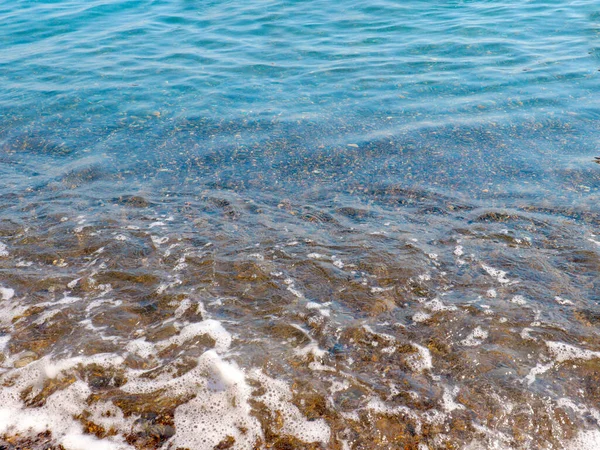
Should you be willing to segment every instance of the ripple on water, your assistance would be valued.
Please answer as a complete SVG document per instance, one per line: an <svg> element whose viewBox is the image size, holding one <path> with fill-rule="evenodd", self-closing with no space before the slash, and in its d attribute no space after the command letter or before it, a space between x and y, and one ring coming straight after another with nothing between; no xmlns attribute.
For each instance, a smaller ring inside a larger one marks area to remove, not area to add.
<svg viewBox="0 0 600 450"><path fill-rule="evenodd" d="M72 0L53 4L17 1L0 6L0 87L0 413L0 447L85 449L212 448L597 449L599 440L600 264L597 145L597 5L590 0L574 2L329 2L132 2Z"/></svg>

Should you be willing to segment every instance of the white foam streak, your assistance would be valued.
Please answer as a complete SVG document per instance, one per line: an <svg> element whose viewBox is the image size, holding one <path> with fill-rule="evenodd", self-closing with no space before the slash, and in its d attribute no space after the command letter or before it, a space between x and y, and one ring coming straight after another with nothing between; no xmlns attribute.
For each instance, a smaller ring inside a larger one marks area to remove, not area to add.
<svg viewBox="0 0 600 450"><path fill-rule="evenodd" d="M406 360L407 364L416 372L422 372L426 370L430 370L433 368L432 357L430 351L426 348L420 345L413 343L410 344L418 351L416 353L409 356Z"/></svg>
<svg viewBox="0 0 600 450"><path fill-rule="evenodd" d="M129 419L125 419L120 411L114 405L102 402L89 406L85 402L92 392L85 382L79 380L47 397L43 405L36 408L27 408L21 398L21 393L28 387L33 388L31 395L40 389L45 379L58 377L63 372L80 364L98 364L105 367L122 364L123 359L115 355L104 354L86 358L79 357L58 361L52 361L46 357L1 377L0 382L5 382L8 375L15 381L10 387L6 386L0 391L0 433L28 436L51 430L55 442L68 450L90 449L95 450L121 450L132 449L121 437L115 436L100 440L84 432L80 423L74 418L87 409L91 414L91 420L100 425L107 421L119 423L121 427L130 428L133 424ZM112 418L107 420L102 414L110 410Z"/></svg>
<svg viewBox="0 0 600 450"><path fill-rule="evenodd" d="M0 257L5 257L9 255L6 244L5 244L2 242L0 242Z"/></svg>
<svg viewBox="0 0 600 450"><path fill-rule="evenodd" d="M596 358L600 358L600 352L596 352L579 348L565 343L549 341L546 344L550 352L557 362L563 362L567 360L578 359L588 360Z"/></svg>
<svg viewBox="0 0 600 450"><path fill-rule="evenodd" d="M509 283L511 281L506 277L507 273L504 271L500 270L484 264L482 264L482 268L492 277L496 279L499 282L503 284Z"/></svg>

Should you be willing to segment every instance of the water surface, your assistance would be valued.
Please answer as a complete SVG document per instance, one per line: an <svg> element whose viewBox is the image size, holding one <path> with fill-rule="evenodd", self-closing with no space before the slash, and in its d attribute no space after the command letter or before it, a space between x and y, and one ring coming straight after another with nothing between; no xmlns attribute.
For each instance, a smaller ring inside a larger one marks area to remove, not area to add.
<svg viewBox="0 0 600 450"><path fill-rule="evenodd" d="M594 1L289 1L16 1L0 5L0 344L0 437L7 448L124 449L302 448L361 449L600 449L600 265L599 150L600 7Z"/></svg>

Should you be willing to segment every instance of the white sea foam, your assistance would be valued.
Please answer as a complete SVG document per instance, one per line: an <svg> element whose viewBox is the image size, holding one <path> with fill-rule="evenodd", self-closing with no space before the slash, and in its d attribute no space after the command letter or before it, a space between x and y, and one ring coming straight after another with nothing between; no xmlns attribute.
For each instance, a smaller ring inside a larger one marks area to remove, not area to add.
<svg viewBox="0 0 600 450"><path fill-rule="evenodd" d="M492 277L496 279L499 282L503 284L509 283L511 281L506 277L507 273L507 272L500 270L484 264L482 264L482 268Z"/></svg>
<svg viewBox="0 0 600 450"><path fill-rule="evenodd" d="M295 405L291 404L292 394L287 384L283 381L274 379L265 375L262 371L254 370L251 374L251 378L259 382L266 390L264 394L256 398L256 400L263 403L272 411L279 411L283 420L283 424L281 430L282 434L288 434L296 437L305 442L319 442L325 445L329 443L331 435L331 431L326 422L322 419L308 421Z"/></svg>
<svg viewBox="0 0 600 450"><path fill-rule="evenodd" d="M180 302L174 313L174 317L178 319L181 318L190 307L191 305L191 301L189 298L185 298Z"/></svg>
<svg viewBox="0 0 600 450"><path fill-rule="evenodd" d="M136 354L142 358L147 359L156 353L155 344L146 341L143 337L142 338L129 341L126 346L126 350L131 353Z"/></svg>
<svg viewBox="0 0 600 450"><path fill-rule="evenodd" d="M309 302L305 305L307 309L317 310L323 317L330 317L331 313L331 310L327 306L331 303L321 304L314 302Z"/></svg>
<svg viewBox="0 0 600 450"><path fill-rule="evenodd" d="M38 307L59 306L64 305L68 305L79 301L82 299L79 297L71 296L66 293L63 293L63 297L59 299L54 301L37 303L36 306Z"/></svg>
<svg viewBox="0 0 600 450"><path fill-rule="evenodd" d="M371 287L370 291L372 292L370 293L380 293L388 291L393 290L393 287L388 287L384 288L380 287Z"/></svg>
<svg viewBox="0 0 600 450"><path fill-rule="evenodd" d="M571 300L565 299L559 296L555 296L555 301L559 304L564 306L568 305L569 306L574 305L574 304Z"/></svg>
<svg viewBox="0 0 600 450"><path fill-rule="evenodd" d="M551 354L557 362L563 362L567 360L574 360L579 359L588 360L596 358L600 358L600 352L583 349L567 344L566 343L549 341L546 344Z"/></svg>
<svg viewBox="0 0 600 450"><path fill-rule="evenodd" d="M235 440L235 449L252 449L257 439L262 438L262 430L258 421L251 413L249 402L252 390L246 382L245 374L235 363L225 361L215 351L211 350L204 353L199 359L199 366L182 377L181 384L183 388L195 393L196 397L175 409L174 422L177 433L168 443L174 448L184 447L192 449L213 448L230 436Z"/></svg>
<svg viewBox="0 0 600 450"><path fill-rule="evenodd" d="M11 338L11 336L9 335L3 335L5 336L0 336L0 352L4 352L7 345Z"/></svg>
<svg viewBox="0 0 600 450"><path fill-rule="evenodd" d="M13 289L0 286L0 295L2 298L2 300L9 300L13 298L15 293Z"/></svg>
<svg viewBox="0 0 600 450"><path fill-rule="evenodd" d="M443 386L444 393L442 399L443 407L446 412L451 412L455 410L461 409L465 409L464 405L457 403L455 399L459 391L459 387L457 386L451 387L444 385Z"/></svg>
<svg viewBox="0 0 600 450"><path fill-rule="evenodd" d="M389 334L377 332L373 330L370 326L365 324L364 326L363 324L363 329L368 332L368 333L379 337L388 343L395 343L397 339L393 336Z"/></svg>
<svg viewBox="0 0 600 450"><path fill-rule="evenodd" d="M419 323L427 321L427 320L431 319L431 315L425 312L421 311L419 311L412 316L412 320L416 323Z"/></svg>
<svg viewBox="0 0 600 450"><path fill-rule="evenodd" d="M67 286L70 289L72 289L76 287L78 283L81 279L82 278L76 278L68 283Z"/></svg>
<svg viewBox="0 0 600 450"><path fill-rule="evenodd" d="M433 299L424 303L424 307L433 312L448 311L456 311L458 307L451 305L449 306L444 304L440 299L436 297L436 298Z"/></svg>
<svg viewBox="0 0 600 450"><path fill-rule="evenodd" d="M263 403L270 411L279 411L283 421L282 432L296 437L306 442L316 442L329 443L330 431L324 420L308 421L291 402L292 394L285 382L273 379L256 369L248 375L233 362L224 360L215 350L208 350L198 360L198 366L180 377L151 380L138 379L127 383L123 388L126 392L137 393L148 393L166 389L173 395L196 395L193 399L177 408L174 417L174 423L177 433L168 443L174 448L183 447L198 449L214 447L230 436L235 440L234 449L253 449L257 439L263 438L262 428L254 415L249 401L252 394L252 389L247 382L248 378L260 384L264 389L263 395L252 397L255 402Z"/></svg>
<svg viewBox="0 0 600 450"><path fill-rule="evenodd" d="M105 305L110 305L114 307L117 307L122 305L122 300L117 300L109 298L98 298L98 299L90 301L86 307L85 311L88 313L92 311L94 309L100 306Z"/></svg>
<svg viewBox="0 0 600 450"><path fill-rule="evenodd" d="M462 345L469 346L477 346L482 344L484 340L488 338L488 332L478 326L463 340L461 342Z"/></svg>
<svg viewBox="0 0 600 450"><path fill-rule="evenodd" d="M264 255L260 253L253 253L248 255L248 258L257 260L258 261L264 261L265 259Z"/></svg>
<svg viewBox="0 0 600 450"><path fill-rule="evenodd" d="M153 235L152 234L151 239L154 245L158 247L159 246L168 242L169 238L168 236L161 237Z"/></svg>
<svg viewBox="0 0 600 450"><path fill-rule="evenodd" d="M565 443L564 450L600 450L600 430L596 429L591 430L584 430L580 431L576 437L569 441Z"/></svg>
<svg viewBox="0 0 600 450"><path fill-rule="evenodd" d="M301 348L296 350L295 353L300 356L305 357L309 355L313 355L317 358L323 358L327 353L325 350L321 349L316 341L314 341Z"/></svg>
<svg viewBox="0 0 600 450"><path fill-rule="evenodd" d="M298 290L295 287L294 281L290 278L285 278L284 282L287 286L287 290L297 297L300 298L304 298L304 295Z"/></svg>
<svg viewBox="0 0 600 450"><path fill-rule="evenodd" d="M13 300L15 293L13 289L0 286L0 326L6 327L10 327L15 319L23 314L28 308L16 300Z"/></svg>
<svg viewBox="0 0 600 450"><path fill-rule="evenodd" d="M515 295L511 300L511 302L520 306L523 306L527 304L527 300L521 295Z"/></svg>
<svg viewBox="0 0 600 450"><path fill-rule="evenodd" d="M529 386L530 385L535 381L537 375L543 374L549 370L555 365L552 361L551 363L545 364L539 363L534 367L533 367L525 378L525 380Z"/></svg>
<svg viewBox="0 0 600 450"><path fill-rule="evenodd" d="M533 330L530 328L526 328L528 327L524 328L523 328L520 334L521 338L525 340L531 340L533 341L538 340L530 334Z"/></svg>
<svg viewBox="0 0 600 450"><path fill-rule="evenodd" d="M561 342L550 341L546 342L550 355L555 359L547 364L539 363L530 370L529 374L524 378L529 386L535 381L536 376L544 373L553 368L556 363L560 363L571 360L583 360L600 359L600 352L583 349Z"/></svg>
<svg viewBox="0 0 600 450"><path fill-rule="evenodd" d="M433 367L432 357L430 351L426 348L420 345L413 343L410 344L418 351L416 353L412 354L405 359L410 368L416 372L422 372L426 370L431 370Z"/></svg>
<svg viewBox="0 0 600 450"><path fill-rule="evenodd" d="M90 357L78 357L55 361L46 356L24 367L12 371L0 377L0 382L5 382L8 376L13 381L9 386L5 385L0 391L0 433L19 434L25 436L32 436L50 429L54 440L68 450L93 449L123 450L132 448L119 436L110 437L100 440L91 435L85 434L81 424L74 418L84 410L88 410L94 422L101 425L110 422L116 423L123 429L132 428L133 420L124 418L120 410L110 403L98 402L92 405L85 403L91 392L88 385L79 379L65 388L48 396L42 406L35 408L26 408L20 394L28 388L32 390L30 395L35 395L39 390L46 379L60 377L64 373L78 365L96 364L105 367L113 367L122 364L124 358L108 354L101 354ZM110 410L110 414L103 414Z"/></svg>
<svg viewBox="0 0 600 450"><path fill-rule="evenodd" d="M334 255L333 257L332 255L333 265L340 269L342 269L345 265L343 261L338 257Z"/></svg>
<svg viewBox="0 0 600 450"><path fill-rule="evenodd" d="M160 221L156 221L148 225L148 228L151 229L157 227L161 227L167 225L164 222Z"/></svg>

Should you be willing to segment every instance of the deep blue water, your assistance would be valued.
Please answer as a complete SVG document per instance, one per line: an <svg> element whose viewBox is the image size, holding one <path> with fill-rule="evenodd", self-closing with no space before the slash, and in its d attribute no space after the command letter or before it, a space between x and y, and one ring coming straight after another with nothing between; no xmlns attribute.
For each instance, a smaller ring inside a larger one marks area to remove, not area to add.
<svg viewBox="0 0 600 450"><path fill-rule="evenodd" d="M0 436L35 433L1 421L38 408L57 442L69 449L91 448L68 427L76 412L48 409L31 392L32 373L52 360L88 387L69 397L80 413L90 404L87 389L120 410L111 416L86 411L98 423L125 410L117 437L95 436L118 448L197 445L209 449L235 435L237 448L248 448L239 430L246 427L271 446L285 433L246 417L232 429L225 418L203 445L186 426L187 402L176 410L139 408L130 417L115 374L93 379L73 357L112 354L102 370L120 370L141 385L149 357L151 369L171 374L189 371L189 358L210 358L198 350L205 342L178 341L177 352L164 344L180 330L204 320L218 320L234 337L233 345L217 347L219 370L240 366L251 386L265 382L254 369L326 398L324 414L307 407L303 414L332 432L312 431L301 438L328 448L416 448L420 442L432 449L452 444L457 448L600 449L600 366L600 166L594 159L600 156L600 2L591 0L221 1L179 0L0 1L0 285L5 316L0 315L0 382L19 376L20 397L1 393ZM72 388L49 386L38 395L51 398ZM139 339L156 346L154 353L136 347ZM394 359L390 338L407 354ZM410 419L416 422L409 431L393 428ZM125 386L130 399L144 390ZM181 384L204 386L202 377ZM163 386L160 395L176 395Z"/></svg>

